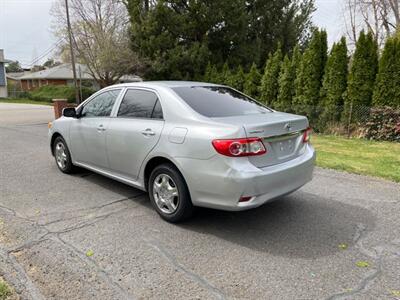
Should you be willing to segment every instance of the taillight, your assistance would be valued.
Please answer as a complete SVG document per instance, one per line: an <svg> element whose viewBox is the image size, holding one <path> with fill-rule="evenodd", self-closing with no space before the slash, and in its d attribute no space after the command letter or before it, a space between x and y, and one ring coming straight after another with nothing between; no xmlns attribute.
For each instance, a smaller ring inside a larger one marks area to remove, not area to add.
<svg viewBox="0 0 400 300"><path fill-rule="evenodd" d="M310 128L308 128L304 131L303 136L303 143L308 143L310 141L312 129Z"/></svg>
<svg viewBox="0 0 400 300"><path fill-rule="evenodd" d="M212 144L217 152L223 155L233 157L252 156L266 154L266 149L261 139L259 138L244 138L242 139L224 139L212 140Z"/></svg>
<svg viewBox="0 0 400 300"><path fill-rule="evenodd" d="M246 202L250 201L253 197L249 196L242 196L241 198L240 196L239 202Z"/></svg>

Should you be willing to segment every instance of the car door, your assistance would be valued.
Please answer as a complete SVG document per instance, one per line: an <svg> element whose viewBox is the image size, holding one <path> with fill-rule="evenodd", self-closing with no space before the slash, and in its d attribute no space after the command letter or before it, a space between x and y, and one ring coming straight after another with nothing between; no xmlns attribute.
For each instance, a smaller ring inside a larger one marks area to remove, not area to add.
<svg viewBox="0 0 400 300"><path fill-rule="evenodd" d="M106 91L96 96L79 109L79 117L72 122L70 129L70 135L71 147L74 158L78 163L83 163L93 167L104 169L108 169L109 166L107 158L106 145L106 133L110 120L111 113L121 89L116 89L112 90Z"/></svg>
<svg viewBox="0 0 400 300"><path fill-rule="evenodd" d="M111 170L119 175L128 179L135 180L138 176L140 169L142 163L148 154L156 145L160 137L164 124L162 109L158 96L154 91L143 89L127 89L123 97L119 106L117 116L111 119L107 131L107 152Z"/></svg>

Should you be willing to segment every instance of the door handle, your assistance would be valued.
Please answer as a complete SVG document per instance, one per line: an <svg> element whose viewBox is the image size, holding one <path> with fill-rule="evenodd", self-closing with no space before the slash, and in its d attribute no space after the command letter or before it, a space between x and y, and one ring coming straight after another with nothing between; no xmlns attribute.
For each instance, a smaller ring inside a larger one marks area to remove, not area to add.
<svg viewBox="0 0 400 300"><path fill-rule="evenodd" d="M148 137L149 136L155 136L156 133L151 130L153 129L147 128L146 130L142 131L142 133L143 135Z"/></svg>
<svg viewBox="0 0 400 300"><path fill-rule="evenodd" d="M97 131L101 132L106 130L102 124L97 127Z"/></svg>

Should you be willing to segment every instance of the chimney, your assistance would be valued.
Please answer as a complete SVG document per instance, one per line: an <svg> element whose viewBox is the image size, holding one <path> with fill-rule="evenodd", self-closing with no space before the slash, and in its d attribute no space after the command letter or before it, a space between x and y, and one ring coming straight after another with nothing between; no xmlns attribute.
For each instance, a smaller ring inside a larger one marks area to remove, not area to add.
<svg viewBox="0 0 400 300"><path fill-rule="evenodd" d="M5 62L4 57L4 50L2 49L0 49L0 62Z"/></svg>

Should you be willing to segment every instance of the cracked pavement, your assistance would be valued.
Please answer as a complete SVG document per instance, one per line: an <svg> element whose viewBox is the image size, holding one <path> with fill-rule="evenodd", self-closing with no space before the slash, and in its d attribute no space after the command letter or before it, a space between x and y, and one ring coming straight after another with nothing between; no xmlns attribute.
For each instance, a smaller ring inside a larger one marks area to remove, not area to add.
<svg viewBox="0 0 400 300"><path fill-rule="evenodd" d="M50 113L35 113L35 120L30 120L25 110L13 111L13 115L19 115L19 123L4 121L6 112L0 108L0 203L0 275L13 285L22 299L396 299L395 291L400 291L400 228L399 223L400 185L382 180L316 168L313 182L293 194L254 210L236 213L199 209L194 218L182 224L174 225L162 221L151 207L147 197L143 192L93 173L84 171L72 176L65 175L58 171L48 146L46 121ZM366 261L370 266L363 268L356 266L357 261ZM340 244L345 244L347 249L340 249ZM90 249L93 255L86 255Z"/></svg>

